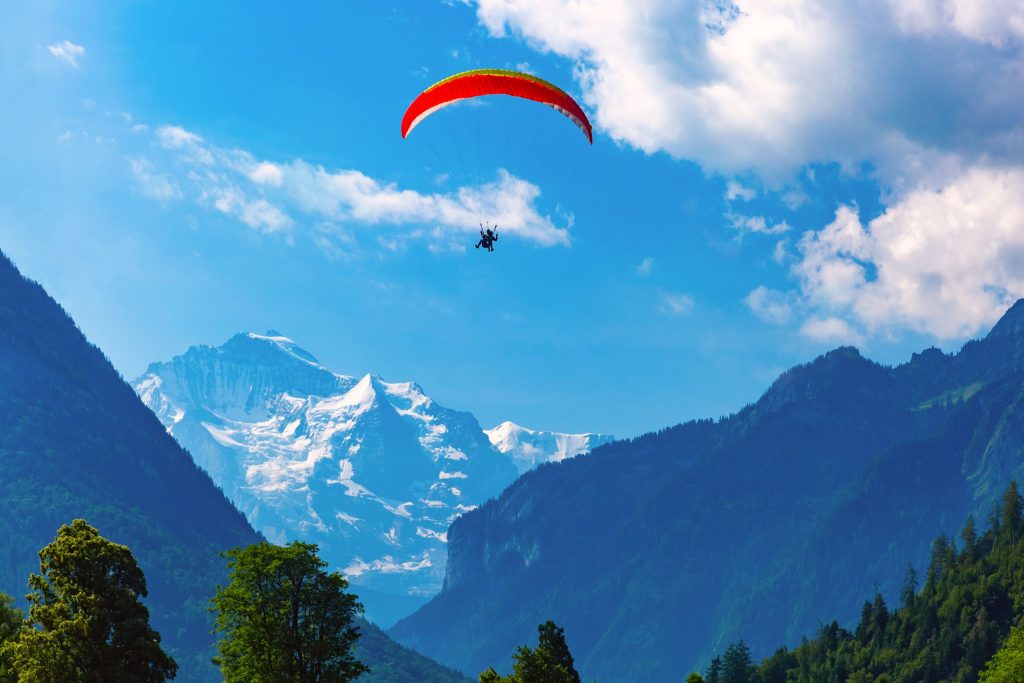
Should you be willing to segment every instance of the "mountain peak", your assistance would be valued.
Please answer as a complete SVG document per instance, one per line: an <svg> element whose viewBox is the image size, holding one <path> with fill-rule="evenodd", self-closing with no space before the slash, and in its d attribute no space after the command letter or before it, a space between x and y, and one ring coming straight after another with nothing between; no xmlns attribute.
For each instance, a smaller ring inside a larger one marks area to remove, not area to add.
<svg viewBox="0 0 1024 683"><path fill-rule="evenodd" d="M506 421L484 432L494 447L499 451L509 456L521 474L543 462L557 462L589 451L598 446L613 441L612 435L592 433L573 434L531 430L510 421Z"/></svg>
<svg viewBox="0 0 1024 683"><path fill-rule="evenodd" d="M860 391L870 388L874 391L880 390L886 381L887 374L883 367L862 356L854 346L842 346L831 350L808 363L799 365L784 372L775 380L758 402L762 407L778 408L796 401L816 401L828 396L834 400L845 401L850 395L850 390L856 388Z"/></svg>
<svg viewBox="0 0 1024 683"><path fill-rule="evenodd" d="M144 400L149 401L158 400L157 393L168 399L173 395L175 405L182 410L201 406L233 418L266 415L269 402L276 402L284 393L295 397L335 395L346 391L355 384L354 378L332 373L292 340L271 330L266 335L250 332L237 333L220 346L196 345L169 361L150 364L145 374L134 382L137 388L146 386Z"/></svg>
<svg viewBox="0 0 1024 683"><path fill-rule="evenodd" d="M294 359L319 367L323 367L317 359L312 354L301 347L291 339L272 329L263 334L259 334L254 332L242 333L237 334L221 347L226 351L231 347L236 347L243 343L251 344L253 342L266 345L289 356Z"/></svg>
<svg viewBox="0 0 1024 683"><path fill-rule="evenodd" d="M372 403L376 400L378 392L383 390L378 379L367 372L342 398L343 405L368 405Z"/></svg>
<svg viewBox="0 0 1024 683"><path fill-rule="evenodd" d="M534 432L511 421L505 421L489 430L485 430L491 438L492 442L496 439L519 433L533 434Z"/></svg>
<svg viewBox="0 0 1024 683"><path fill-rule="evenodd" d="M1024 299L1018 299L1006 312L995 325L989 333L986 338L1001 338L1024 337Z"/></svg>

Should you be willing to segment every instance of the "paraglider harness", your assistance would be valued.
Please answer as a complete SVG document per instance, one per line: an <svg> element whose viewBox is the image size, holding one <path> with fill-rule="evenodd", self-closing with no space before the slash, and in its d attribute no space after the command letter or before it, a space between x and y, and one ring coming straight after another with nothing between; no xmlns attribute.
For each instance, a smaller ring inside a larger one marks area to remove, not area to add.
<svg viewBox="0 0 1024 683"><path fill-rule="evenodd" d="M477 248L483 247L490 252L494 252L493 243L498 240L497 225L495 225L493 230L489 227L486 228L486 233L483 225L481 224L480 234L481 238L475 246Z"/></svg>

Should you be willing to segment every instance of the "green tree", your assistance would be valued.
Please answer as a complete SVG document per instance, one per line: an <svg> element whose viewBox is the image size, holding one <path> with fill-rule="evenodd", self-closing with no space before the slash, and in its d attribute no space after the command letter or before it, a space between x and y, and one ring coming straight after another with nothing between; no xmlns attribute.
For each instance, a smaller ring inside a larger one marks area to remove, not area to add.
<svg viewBox="0 0 1024 683"><path fill-rule="evenodd" d="M1003 496L1003 504L1001 517L1003 526L1003 531L1011 542L1019 539L1022 523L1022 504L1017 485L1014 480L1008 487Z"/></svg>
<svg viewBox="0 0 1024 683"><path fill-rule="evenodd" d="M491 666L488 669L482 672L479 676L479 683L503 683L510 680L509 678L500 676Z"/></svg>
<svg viewBox="0 0 1024 683"><path fill-rule="evenodd" d="M912 609L915 601L918 587L917 576L916 571L912 565L908 564L907 570L901 588L901 605L905 608ZM968 517L969 529L965 526L965 542L969 532L971 553L975 542L972 518Z"/></svg>
<svg viewBox="0 0 1024 683"><path fill-rule="evenodd" d="M966 521L960 537L963 542L963 548L965 555L965 559L972 561L976 558L977 534L975 526L974 514L969 514Z"/></svg>
<svg viewBox="0 0 1024 683"><path fill-rule="evenodd" d="M755 672L754 664L749 647L742 640L729 646L726 650L722 659L721 683L751 683Z"/></svg>
<svg viewBox="0 0 1024 683"><path fill-rule="evenodd" d="M701 674L697 672L693 672L686 678L686 683L705 683L705 679Z"/></svg>
<svg viewBox="0 0 1024 683"><path fill-rule="evenodd" d="M14 606L14 597L0 593L0 646L15 638L19 633L23 625L24 615L21 610Z"/></svg>
<svg viewBox="0 0 1024 683"><path fill-rule="evenodd" d="M479 683L580 683L580 677L574 666L574 662L564 637L564 630L550 620L538 626L539 636L537 649L532 649L525 645L519 647L513 657L513 671L510 676L502 677L492 667L479 674Z"/></svg>
<svg viewBox="0 0 1024 683"><path fill-rule="evenodd" d="M988 663L984 671L980 672L979 683L1019 683L1024 680L1024 627L1014 627L1003 645Z"/></svg>
<svg viewBox="0 0 1024 683"><path fill-rule="evenodd" d="M890 681L945 681L951 683L976 683L981 673L983 683L1024 682L1024 540L1024 508L1017 485L1011 484L989 518L993 527L979 533L970 517L965 524L961 549L941 534L933 545L925 582L916 594L916 577L910 570L902 588L900 608L890 610L880 595L865 603L856 630L852 634L834 623L822 628L813 640L804 640L790 653L779 652L764 660L759 669L760 683L883 683Z"/></svg>
<svg viewBox="0 0 1024 683"><path fill-rule="evenodd" d="M157 683L176 676L177 664L161 648L159 634L150 627L148 610L139 598L147 596L145 577L128 548L103 538L95 528L80 519L59 528L55 540L40 551L40 573L29 576L29 628L20 629L16 638L3 648L20 681L27 683Z"/></svg>
<svg viewBox="0 0 1024 683"><path fill-rule="evenodd" d="M6 645L16 640L23 626L24 620L24 615L22 611L14 606L14 598L0 592L0 683L13 683L18 680L10 661L9 651Z"/></svg>
<svg viewBox="0 0 1024 683"><path fill-rule="evenodd" d="M708 683L721 683L722 667L722 660L718 657L714 657L709 666L706 679Z"/></svg>
<svg viewBox="0 0 1024 683"><path fill-rule="evenodd" d="M219 654L214 660L220 667L226 683L337 683L353 680L368 669L354 657L353 648L360 634L352 622L362 608L355 596L347 592L348 582L339 572L326 572L326 563L317 556L317 545L295 541L284 547L264 542L228 551L229 584L218 587L210 609L215 613L215 632L223 634L218 643Z"/></svg>

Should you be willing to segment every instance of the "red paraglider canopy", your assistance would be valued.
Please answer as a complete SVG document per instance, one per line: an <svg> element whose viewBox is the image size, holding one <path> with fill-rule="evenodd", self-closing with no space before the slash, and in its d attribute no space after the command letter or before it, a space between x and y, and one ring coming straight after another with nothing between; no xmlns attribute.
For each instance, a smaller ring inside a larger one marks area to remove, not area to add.
<svg viewBox="0 0 1024 683"><path fill-rule="evenodd" d="M429 87L414 100L405 113L402 122L401 132L403 139L424 119L437 110L461 100L485 95L500 94L514 96L539 102L552 107L573 121L586 136L589 142L593 144L592 127L586 115L574 99L556 86L532 75L514 71L486 69L463 72L445 79Z"/></svg>

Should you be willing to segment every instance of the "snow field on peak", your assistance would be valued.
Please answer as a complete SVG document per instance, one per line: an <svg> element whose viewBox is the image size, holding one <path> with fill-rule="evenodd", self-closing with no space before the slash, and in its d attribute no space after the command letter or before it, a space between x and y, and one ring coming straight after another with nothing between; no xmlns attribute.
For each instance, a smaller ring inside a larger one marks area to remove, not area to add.
<svg viewBox="0 0 1024 683"><path fill-rule="evenodd" d="M610 437L533 432L508 422L485 432L471 414L439 406L414 382L389 382L368 373L357 379L331 372L289 338L273 332L237 335L220 347L195 347L166 363L155 363L133 384L138 394L259 531L275 543L298 539L318 544L327 563L349 575L355 590L367 587L366 612L384 625L401 614L375 614L374 593L422 598L440 590L444 576L448 525L459 515L498 495L520 473L541 462L575 456Z"/></svg>

